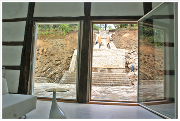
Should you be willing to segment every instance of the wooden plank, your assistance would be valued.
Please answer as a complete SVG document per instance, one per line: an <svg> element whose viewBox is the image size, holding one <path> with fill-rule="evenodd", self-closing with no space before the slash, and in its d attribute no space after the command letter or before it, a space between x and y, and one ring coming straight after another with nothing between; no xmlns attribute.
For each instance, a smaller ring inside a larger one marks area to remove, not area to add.
<svg viewBox="0 0 180 121"><path fill-rule="evenodd" d="M89 19L92 20L100 20L98 21L103 20L109 21L107 20L114 21L137 21L143 16L90 16Z"/></svg>
<svg viewBox="0 0 180 121"><path fill-rule="evenodd" d="M3 65L1 66L6 68L4 69L11 70L20 70L20 67L22 66L14 66L16 65L11 66L7 65Z"/></svg>
<svg viewBox="0 0 180 121"><path fill-rule="evenodd" d="M83 35L82 44L80 52L81 53L80 60L81 64L80 62L80 76L78 82L78 92L77 99L78 103L86 103L87 101L87 91L88 87L87 89L88 84L87 86L88 74L88 64L89 52L90 30L90 22L89 18L91 9L91 3L89 2L85 2L84 5L84 10L85 18L83 28Z"/></svg>
<svg viewBox="0 0 180 121"><path fill-rule="evenodd" d="M29 2L28 11L27 19L26 22L25 33L23 46L21 58L21 64L20 75L19 84L18 93L21 94L27 94L28 89L28 85L30 69L30 60L31 50L32 36L33 20L32 20L34 12L35 2Z"/></svg>
<svg viewBox="0 0 180 121"><path fill-rule="evenodd" d="M13 42L2 42L2 45L9 46L23 46L23 42L21 41L15 41Z"/></svg>
<svg viewBox="0 0 180 121"><path fill-rule="evenodd" d="M95 104L108 105L118 105L131 106L139 106L139 104L138 103L134 103L126 102L128 103L122 102L124 103L120 102L111 102L97 101L91 101L86 104Z"/></svg>
<svg viewBox="0 0 180 121"><path fill-rule="evenodd" d="M144 15L151 11L152 9L152 2L143 2L143 5Z"/></svg>
<svg viewBox="0 0 180 121"><path fill-rule="evenodd" d="M27 18L16 18L12 19L2 19L2 22L13 22L26 21Z"/></svg>
<svg viewBox="0 0 180 121"><path fill-rule="evenodd" d="M78 17L33 17L32 20L38 22L38 21L42 22L47 21L47 22L54 21L78 21L83 20L86 18L84 16L80 16Z"/></svg>

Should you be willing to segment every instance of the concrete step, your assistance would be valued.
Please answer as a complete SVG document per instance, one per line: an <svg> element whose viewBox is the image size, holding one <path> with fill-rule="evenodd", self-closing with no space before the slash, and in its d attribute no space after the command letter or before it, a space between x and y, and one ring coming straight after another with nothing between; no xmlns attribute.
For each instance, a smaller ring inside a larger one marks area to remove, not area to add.
<svg viewBox="0 0 180 121"><path fill-rule="evenodd" d="M114 80L116 81L108 80L109 81L102 80L98 81L92 80L92 83L127 83L125 82L129 83L125 80Z"/></svg>
<svg viewBox="0 0 180 121"><path fill-rule="evenodd" d="M96 72L92 72L92 75L97 76L109 76L107 77L112 76L120 76L123 77L128 75L125 73L106 73Z"/></svg>
<svg viewBox="0 0 180 121"><path fill-rule="evenodd" d="M92 81L97 82L97 81L101 83L105 82L103 83L108 82L124 82L128 81L128 78L114 79L109 79L111 78L107 79L99 78L93 79L92 77Z"/></svg>
<svg viewBox="0 0 180 121"><path fill-rule="evenodd" d="M129 80L128 79L128 75L125 73L104 73L96 72L92 72L92 84L95 85L101 85L116 86L130 86L131 84Z"/></svg>
<svg viewBox="0 0 180 121"><path fill-rule="evenodd" d="M108 85L113 86L111 85L118 86L130 86L130 81L128 81L128 77L126 73L104 73L96 72L92 72L92 84L95 85ZM62 78L59 83L64 84L75 84L76 82L76 72L69 72L67 71Z"/></svg>
<svg viewBox="0 0 180 121"><path fill-rule="evenodd" d="M59 82L61 84L75 84L76 82L76 72L69 72L67 70Z"/></svg>
<svg viewBox="0 0 180 121"><path fill-rule="evenodd" d="M97 83L92 83L92 85L96 85L107 86L130 86L130 83L103 83L105 84Z"/></svg>

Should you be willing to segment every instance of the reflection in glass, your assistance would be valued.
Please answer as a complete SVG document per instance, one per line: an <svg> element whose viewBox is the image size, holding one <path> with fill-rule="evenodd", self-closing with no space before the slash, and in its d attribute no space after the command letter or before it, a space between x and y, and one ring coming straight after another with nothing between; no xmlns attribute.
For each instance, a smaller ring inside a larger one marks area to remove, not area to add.
<svg viewBox="0 0 180 121"><path fill-rule="evenodd" d="M148 107L162 114L171 118L175 118L175 113L176 109L175 104L175 92L174 88L175 83L174 76L174 26L174 19L170 16L174 16L173 9L174 11L173 7L174 3L164 3L153 11L141 19L139 21L139 75L138 80L139 78L138 99L139 103L143 106ZM162 10L167 11L166 16L162 11Z"/></svg>

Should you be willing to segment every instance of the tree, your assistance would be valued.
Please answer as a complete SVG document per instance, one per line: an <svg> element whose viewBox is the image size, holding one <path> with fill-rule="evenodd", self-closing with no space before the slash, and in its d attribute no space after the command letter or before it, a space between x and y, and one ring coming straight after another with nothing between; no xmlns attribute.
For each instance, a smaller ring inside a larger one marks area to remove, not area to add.
<svg viewBox="0 0 180 121"><path fill-rule="evenodd" d="M93 30L99 30L100 26L99 28L98 24L93 24Z"/></svg>
<svg viewBox="0 0 180 121"><path fill-rule="evenodd" d="M111 25L109 25L108 27L109 31L111 29L113 29Z"/></svg>
<svg viewBox="0 0 180 121"><path fill-rule="evenodd" d="M116 29L120 29L121 25L122 24L114 24L114 26Z"/></svg>

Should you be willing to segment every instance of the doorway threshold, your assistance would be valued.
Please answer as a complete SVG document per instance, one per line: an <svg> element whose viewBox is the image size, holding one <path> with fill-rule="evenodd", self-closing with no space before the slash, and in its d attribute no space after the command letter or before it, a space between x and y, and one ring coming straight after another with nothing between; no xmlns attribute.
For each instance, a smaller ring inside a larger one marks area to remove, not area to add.
<svg viewBox="0 0 180 121"><path fill-rule="evenodd" d="M118 105L131 106L138 106L140 105L136 102L121 102L113 101L115 102L111 101L90 101L86 103L89 104L96 104L109 105Z"/></svg>

